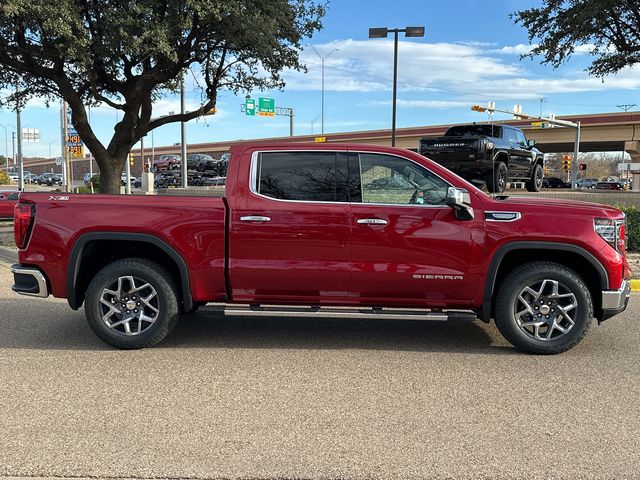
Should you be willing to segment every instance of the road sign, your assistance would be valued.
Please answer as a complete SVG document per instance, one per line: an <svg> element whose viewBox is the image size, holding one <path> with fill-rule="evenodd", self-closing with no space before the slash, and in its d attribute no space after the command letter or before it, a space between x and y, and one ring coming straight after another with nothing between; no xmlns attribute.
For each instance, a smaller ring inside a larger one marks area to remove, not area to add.
<svg viewBox="0 0 640 480"><path fill-rule="evenodd" d="M38 129L28 128L23 128L22 131L22 137L24 142L38 143L40 140L40 134Z"/></svg>
<svg viewBox="0 0 640 480"><path fill-rule="evenodd" d="M81 145L68 145L67 148L69 153L69 157L78 159L79 158L83 158L84 156L83 146Z"/></svg>
<svg viewBox="0 0 640 480"><path fill-rule="evenodd" d="M314 142L318 143L322 143L327 141L327 138L323 136L324 137L316 137L314 138Z"/></svg>
<svg viewBox="0 0 640 480"><path fill-rule="evenodd" d="M255 116L256 111L256 107L255 100L253 99L247 98L245 101L245 114L249 116Z"/></svg>
<svg viewBox="0 0 640 480"><path fill-rule="evenodd" d="M580 163L579 166L579 171L587 171L587 164L585 163Z"/></svg>
<svg viewBox="0 0 640 480"><path fill-rule="evenodd" d="M531 128L546 128L546 126L545 122L539 121L535 121L537 122L531 122Z"/></svg>
<svg viewBox="0 0 640 480"><path fill-rule="evenodd" d="M275 117L275 103L274 99L270 98L259 98L258 107L258 115L262 116Z"/></svg>
<svg viewBox="0 0 640 480"><path fill-rule="evenodd" d="M55 161L56 166L61 166L62 164L62 159L61 157L57 157L56 156Z"/></svg>

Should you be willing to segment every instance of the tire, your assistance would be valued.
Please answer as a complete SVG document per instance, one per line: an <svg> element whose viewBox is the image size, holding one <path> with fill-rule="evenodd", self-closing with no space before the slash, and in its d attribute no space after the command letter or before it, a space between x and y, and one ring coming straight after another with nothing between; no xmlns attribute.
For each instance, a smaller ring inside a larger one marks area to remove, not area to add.
<svg viewBox="0 0 640 480"><path fill-rule="evenodd" d="M121 349L138 349L155 345L164 339L173 328L179 319L179 304L175 286L169 273L157 263L144 259L130 258L115 261L98 272L91 281L85 295L85 314L90 327L99 338L109 345ZM132 313L128 321L123 321L125 311ZM140 316L145 316L153 322L144 319L140 320ZM110 301L117 297L119 302ZM101 299L113 306L102 303ZM146 283L149 287L143 288Z"/></svg>
<svg viewBox="0 0 640 480"><path fill-rule="evenodd" d="M534 165L532 175L530 180L526 182L526 187L527 191L532 192L538 192L542 190L542 186L544 175L543 166L538 163Z"/></svg>
<svg viewBox="0 0 640 480"><path fill-rule="evenodd" d="M496 297L495 308L495 322L500 333L518 350L533 354L556 354L569 350L580 342L586 334L593 318L593 303L589 289L579 275L565 266L556 263L540 261L523 264L511 272L502 280ZM554 292L564 296L560 297L554 296ZM561 307L565 313L560 313Z"/></svg>
<svg viewBox="0 0 640 480"><path fill-rule="evenodd" d="M495 161L494 164L494 168L493 172L489 172L487 176L487 188L489 192L494 193L503 193L506 188L507 182L507 167L505 163L501 161Z"/></svg>

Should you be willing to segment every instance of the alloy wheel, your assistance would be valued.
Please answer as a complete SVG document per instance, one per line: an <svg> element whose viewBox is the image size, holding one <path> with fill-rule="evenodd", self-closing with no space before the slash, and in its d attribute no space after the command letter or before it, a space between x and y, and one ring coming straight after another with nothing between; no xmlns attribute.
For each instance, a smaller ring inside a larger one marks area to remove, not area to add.
<svg viewBox="0 0 640 480"><path fill-rule="evenodd" d="M556 280L546 279L524 287L518 295L514 305L515 319L520 330L531 338L541 341L551 341L567 334L575 325L578 303L575 295L568 287Z"/></svg>
<svg viewBox="0 0 640 480"><path fill-rule="evenodd" d="M108 328L117 333L128 336L140 335L153 326L160 314L159 298L156 289L149 283L142 279L131 276L121 276L114 283L103 289L100 296L99 305L101 319Z"/></svg>

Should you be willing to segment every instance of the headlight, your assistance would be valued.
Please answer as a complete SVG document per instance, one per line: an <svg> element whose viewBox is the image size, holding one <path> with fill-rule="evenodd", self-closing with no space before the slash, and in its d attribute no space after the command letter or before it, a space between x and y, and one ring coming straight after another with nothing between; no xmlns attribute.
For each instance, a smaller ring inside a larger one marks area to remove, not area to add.
<svg viewBox="0 0 640 480"><path fill-rule="evenodd" d="M594 221L594 229L596 233L615 249L620 252L623 253L625 249L625 219L608 219L596 218Z"/></svg>

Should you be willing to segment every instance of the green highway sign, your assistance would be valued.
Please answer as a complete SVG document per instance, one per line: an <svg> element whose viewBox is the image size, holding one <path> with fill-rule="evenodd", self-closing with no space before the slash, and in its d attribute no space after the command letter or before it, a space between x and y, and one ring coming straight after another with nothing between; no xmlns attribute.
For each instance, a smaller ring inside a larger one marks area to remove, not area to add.
<svg viewBox="0 0 640 480"><path fill-rule="evenodd" d="M245 101L245 114L249 116L254 116L256 113L256 104L254 99L247 98Z"/></svg>
<svg viewBox="0 0 640 480"><path fill-rule="evenodd" d="M259 98L258 109L258 116L266 116L271 117L275 116L275 103L274 99L270 98Z"/></svg>

